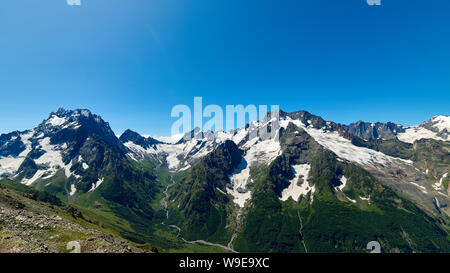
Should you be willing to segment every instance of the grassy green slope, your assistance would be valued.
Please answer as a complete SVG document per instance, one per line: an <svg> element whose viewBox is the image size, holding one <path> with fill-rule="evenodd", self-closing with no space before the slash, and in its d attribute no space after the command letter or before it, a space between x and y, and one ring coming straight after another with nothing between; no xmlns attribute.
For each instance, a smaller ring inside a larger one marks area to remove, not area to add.
<svg viewBox="0 0 450 273"><path fill-rule="evenodd" d="M216 189L219 188L224 192L228 177L241 161L241 152L233 142L227 141L193 167L179 182L175 188L170 190L180 206L176 208L172 207L170 222L174 223L182 228L182 236L189 240L203 239L209 241L223 244L227 244L232 234L232 232L226 228L228 216L232 213L232 206L228 197Z"/></svg>
<svg viewBox="0 0 450 273"><path fill-rule="evenodd" d="M252 202L245 215L241 232L234 241L234 246L237 251L246 252L333 252L364 252L368 242L376 240L380 243L384 252L450 252L450 243L447 226L441 225L412 203L381 184L370 174L356 165L338 161L335 155L317 146L309 136L291 124L281 135L280 139L283 150L283 154L268 166L252 174L255 181ZM298 202L291 199L285 202L280 201L280 185L286 186L286 178L291 178L283 164L304 164L306 160L312 165L308 180L317 187L314 196L302 196ZM349 179L343 192L334 188L340 184L338 175L343 175ZM386 142L384 149L392 146ZM299 132L294 138L292 132Z"/></svg>
<svg viewBox="0 0 450 273"><path fill-rule="evenodd" d="M314 159L310 180L319 188L314 197L314 202L310 205L310 197L301 199L298 203L291 199L283 203L273 189L274 178L270 176L268 170L262 173L257 180L252 204L246 215L243 229L241 233L235 240L235 249L244 252L304 252L305 248L301 244L302 237L309 252L363 252L368 242L373 241L379 241L384 252L450 252L448 233L430 217L410 202L398 196L394 192L378 183L370 174L356 166L336 161L331 154L324 152ZM356 204L341 201L333 189L333 182L340 173L350 178L344 193L350 198L357 200ZM301 238L299 233L300 225L297 210L302 219L303 229ZM360 196L370 196L370 205L367 201L356 199Z"/></svg>

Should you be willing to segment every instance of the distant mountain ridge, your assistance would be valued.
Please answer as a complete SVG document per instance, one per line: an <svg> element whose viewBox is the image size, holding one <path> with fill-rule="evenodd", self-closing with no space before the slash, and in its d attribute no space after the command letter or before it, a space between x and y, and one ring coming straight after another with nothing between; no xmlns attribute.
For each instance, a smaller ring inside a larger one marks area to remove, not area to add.
<svg viewBox="0 0 450 273"><path fill-rule="evenodd" d="M238 129L228 132L201 132L198 128L193 130L175 144L166 143L150 137L144 137L139 134L128 129L119 138L114 134L109 125L98 116L85 109L67 110L60 108L35 128L31 130L0 135L0 176L14 177L30 185L40 178L53 176L60 169L64 169L65 176L78 178L90 167L100 168L96 173L101 173L101 169L111 167L111 163L105 155L92 155L90 148L99 141L114 153L114 158L122 159L129 155L142 159L148 156L166 161L169 168L175 170L188 168L227 139L233 140L238 145L244 143L252 130L262 130L261 125L269 120L252 122L248 127ZM331 132L335 131L344 137L351 139L349 135L366 140L398 140L411 143L422 138L429 138L445 141L449 141L450 121L450 116L437 116L419 126L407 127L389 122L385 123L369 123L360 121L349 125L343 125L328 121L304 111L289 113L280 111L279 115L282 122L288 119L300 122L307 127L313 129L325 129ZM92 188L102 178L99 176L91 181ZM95 150L100 153L105 150Z"/></svg>
<svg viewBox="0 0 450 273"><path fill-rule="evenodd" d="M306 111L269 113L263 119L227 132L202 131L196 128L176 140L143 136L129 129L117 137L103 118L84 109L66 110L60 108L32 130L0 134L0 176L54 194L63 200L102 214L107 211L129 223L120 231L128 238L142 242L149 240L162 243L153 234L153 230L160 228L155 224L163 215L157 200L170 180L177 186L165 189L168 196L166 221L180 228L180 234L189 240L206 240L224 245L235 246L238 251L303 251L308 248L317 251L334 249L327 242L317 238L317 246L298 239L298 218L305 218L306 227L305 232L311 238L319 235L311 228L324 229L313 220L315 216L323 222L326 214L338 207L364 222L373 220L367 210L381 211L396 217L376 219L387 222L378 228L385 230L390 221L403 216L408 235L414 237L415 244L395 242L396 230L383 241L384 247L390 251L427 251L428 237L421 239L412 222L418 221L418 225L427 230L429 236L436 236L449 221L450 209L446 206L436 209L436 203L448 205L450 193L449 181L450 161L449 116L437 116L417 126L407 127L392 123L369 123L360 121L346 126L327 120ZM369 227L363 227L371 232L369 237L359 237L356 248L363 249L363 241L377 233ZM421 217L416 218L403 214L404 207ZM349 243L345 236L335 238L338 245ZM442 237L434 250L445 249ZM264 238L269 230L276 233L278 237ZM117 228L115 220L107 220L110 227ZM274 217L274 226L269 226L267 217ZM340 250L354 249L341 245ZM258 232L254 227L262 224L261 228ZM359 228L353 227L355 232L363 232ZM343 214L342 219L352 219Z"/></svg>
<svg viewBox="0 0 450 273"><path fill-rule="evenodd" d="M1 136L4 143L1 148L3 156L0 160L0 175L9 174L29 185L41 178L54 176L59 170L63 170L67 178L73 177L77 179L88 172L88 168L94 168L98 175L104 170L112 167L114 160L124 158L127 150L114 134L108 123L103 121L99 116L93 114L88 110L77 110L71 111L59 109L35 128L31 130ZM101 178L97 177L91 183L97 182Z"/></svg>

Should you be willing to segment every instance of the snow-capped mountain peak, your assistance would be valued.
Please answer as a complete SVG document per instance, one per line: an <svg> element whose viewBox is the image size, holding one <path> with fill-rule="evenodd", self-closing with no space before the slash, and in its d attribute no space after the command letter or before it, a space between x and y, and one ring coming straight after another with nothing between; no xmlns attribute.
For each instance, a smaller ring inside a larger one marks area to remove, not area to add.
<svg viewBox="0 0 450 273"><path fill-rule="evenodd" d="M47 119L32 130L0 135L0 176L12 178L28 185L41 181L46 185L51 182L49 179L59 173L73 179L73 183L83 180L83 183L96 183L101 177L103 170L110 167L114 157L125 157L126 149L113 132L107 122L103 121L101 117L93 114L87 109L67 110L61 108L50 114ZM92 168L96 169L97 177L91 176L85 177Z"/></svg>
<svg viewBox="0 0 450 273"><path fill-rule="evenodd" d="M436 129L440 132L447 131L447 133L450 133L450 116L444 116L440 115L442 116L436 116L430 119L431 120L427 123L422 124L425 126L428 124L432 127Z"/></svg>
<svg viewBox="0 0 450 273"><path fill-rule="evenodd" d="M112 131L108 123L88 110L66 110L62 108L48 116L41 124L31 130L0 135L0 176L13 178L27 184L31 184L48 179L60 172L75 182L87 179L88 189L95 189L94 185L103 178L103 169L112 168L113 162L128 155L132 159L138 161L148 157L157 160L168 167L172 171L186 170L228 140L233 141L244 153L243 160L246 160L246 167L234 174L233 179L245 176L252 164L268 164L283 152L278 139L291 123L297 127L296 131L304 131L323 147L333 152L341 159L363 165L385 165L401 159L391 157L379 151L366 147L361 147L354 144L352 138L374 139L397 138L402 141L411 143L421 138L430 138L448 141L449 123L450 118L446 116L437 116L419 126L407 128L393 123L368 123L360 122L347 126L328 121L304 111L289 113L281 111L277 113L279 120L268 114L264 119L252 122L244 127L226 132L222 131L212 132L195 129L183 136L157 139L143 136L130 130L125 131L119 138ZM246 183L236 182L235 190L240 194ZM85 177L91 168L96 168L97 176Z"/></svg>
<svg viewBox="0 0 450 273"><path fill-rule="evenodd" d="M435 116L428 121L416 126L405 128L404 132L397 135L398 139L403 142L412 143L418 140L423 139L433 139L441 141L450 141L450 116Z"/></svg>
<svg viewBox="0 0 450 273"><path fill-rule="evenodd" d="M174 134L176 135L168 136L164 136L152 137L155 139L165 143L174 144L181 140L183 138L183 134ZM148 137L150 136L146 136L144 137Z"/></svg>

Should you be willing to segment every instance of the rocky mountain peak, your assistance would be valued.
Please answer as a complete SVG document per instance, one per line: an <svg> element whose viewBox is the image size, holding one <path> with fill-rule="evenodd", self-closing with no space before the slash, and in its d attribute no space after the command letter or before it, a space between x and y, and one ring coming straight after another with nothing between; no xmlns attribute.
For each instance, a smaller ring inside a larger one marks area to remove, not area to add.
<svg viewBox="0 0 450 273"><path fill-rule="evenodd" d="M151 137L145 137L136 132L133 131L129 129L127 129L120 137L119 139L122 143L133 142L133 143L142 147L146 149L153 146L157 144L161 144L164 143Z"/></svg>
<svg viewBox="0 0 450 273"><path fill-rule="evenodd" d="M436 116L432 118L428 121L421 124L421 126L430 130L434 132L440 133L447 136L450 134L450 116L444 116L440 115L442 116Z"/></svg>
<svg viewBox="0 0 450 273"><path fill-rule="evenodd" d="M374 139L384 139L386 140L391 139L395 139L397 134L405 131L404 126L390 122L383 123L379 122L374 123L366 122L361 120L357 122L351 124L346 128L350 133L359 137L363 139L369 140Z"/></svg>

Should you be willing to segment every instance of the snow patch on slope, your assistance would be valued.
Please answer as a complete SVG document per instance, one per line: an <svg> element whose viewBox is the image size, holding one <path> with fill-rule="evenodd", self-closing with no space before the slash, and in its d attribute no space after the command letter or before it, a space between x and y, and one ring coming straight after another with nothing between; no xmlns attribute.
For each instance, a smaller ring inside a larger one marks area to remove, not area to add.
<svg viewBox="0 0 450 273"><path fill-rule="evenodd" d="M322 146L327 149L335 153L339 158L362 165L373 165L380 164L387 167L391 161L400 161L408 164L412 164L412 161L389 156L377 151L368 148L356 146L351 143L351 141L343 137L336 131L331 132L325 128L317 129L310 126L306 126L299 120L293 120L288 117L280 121L280 127L286 128L290 122L301 128L302 128Z"/></svg>
<svg viewBox="0 0 450 273"><path fill-rule="evenodd" d="M76 188L74 184L71 184L71 190L69 194L71 196L73 196L76 192Z"/></svg>
<svg viewBox="0 0 450 273"><path fill-rule="evenodd" d="M186 161L182 166L181 160L191 159L199 159L205 156L214 149L214 140L199 139L193 138L186 142L178 144L157 144L157 148L158 154L166 154L166 161L170 170L174 171L179 169L184 170L190 166Z"/></svg>
<svg viewBox="0 0 450 273"><path fill-rule="evenodd" d="M286 119L280 121L280 127L286 128L291 122L298 127L302 128L322 146L333 152L339 157L343 159L363 165L368 164L380 164L385 165L389 161L389 157L382 153L366 148L353 145L351 141L339 135L337 131L332 132L322 129L316 129L311 126L307 127L299 120L293 120L288 117Z"/></svg>
<svg viewBox="0 0 450 273"><path fill-rule="evenodd" d="M247 135L247 130L244 128L240 128L236 133L236 134L231 137L232 141L235 142L236 145L240 145L238 144L243 140L244 140Z"/></svg>
<svg viewBox="0 0 450 273"><path fill-rule="evenodd" d="M339 178L341 182L341 185L336 187L335 188L335 189L339 189L340 191L344 191L343 190L345 187L347 183L347 178L345 176L341 175L339 175Z"/></svg>
<svg viewBox="0 0 450 273"><path fill-rule="evenodd" d="M301 164L292 166L292 170L294 174L294 178L290 180L290 183L289 187L284 189L282 193L282 197L280 199L283 201L287 201L291 196L293 200L298 201L299 197L303 195L307 195L310 191L313 194L315 191L315 186L310 187L308 181L307 181L309 173L311 166L308 164ZM303 183L300 185L297 184L300 177L303 177Z"/></svg>
<svg viewBox="0 0 450 273"><path fill-rule="evenodd" d="M347 200L353 203L357 203L355 202L357 201L350 198L346 195L343 193L343 189L344 189L348 181L348 179L343 175L339 175L339 180L341 181L341 185L339 186L334 187L337 192L338 190L342 193ZM368 200L361 197L359 197L363 200Z"/></svg>
<svg viewBox="0 0 450 273"><path fill-rule="evenodd" d="M437 128L440 132L446 129L450 134L450 116L436 116L432 118L431 121L433 123L433 127Z"/></svg>
<svg viewBox="0 0 450 273"><path fill-rule="evenodd" d="M92 184L91 189L90 188L89 192L92 192L96 189L104 182L104 178L100 178L97 182Z"/></svg>
<svg viewBox="0 0 450 273"><path fill-rule="evenodd" d="M158 152L152 147L150 147L146 149L141 146L136 144L131 141L127 141L129 142L124 143L124 145L135 153L143 158L147 155L150 154L155 154Z"/></svg>
<svg viewBox="0 0 450 273"><path fill-rule="evenodd" d="M215 134L215 139L216 143L220 144L221 143L225 142L227 140L231 139L232 136L229 134L222 131L220 131Z"/></svg>
<svg viewBox="0 0 450 273"><path fill-rule="evenodd" d="M251 198L251 192L246 189L247 183L249 182L250 174L250 166L244 157L238 166L238 167L230 177L229 177L233 188L227 188L227 192L234 197L233 201L241 207L244 207L246 201Z"/></svg>
<svg viewBox="0 0 450 273"><path fill-rule="evenodd" d="M78 179L82 178L80 177L82 176L77 175L70 170L71 169L73 165L73 161L72 160L69 164L65 165L62 166L62 167L64 170L65 175L67 178L71 178L69 177L73 176Z"/></svg>
<svg viewBox="0 0 450 273"><path fill-rule="evenodd" d="M448 135L450 132L450 116L436 116L431 118L429 122L426 122L421 125L414 126L406 129L405 132L397 134L397 138L401 141L411 143L421 139L433 139L443 141L450 141Z"/></svg>
<svg viewBox="0 0 450 273"><path fill-rule="evenodd" d="M11 175L15 173L16 173L20 166L23 162L30 151L32 150L30 138L34 135L34 130L21 135L20 136L21 140L25 146L25 150L20 153L17 157L7 156L9 157L0 157L0 176L7 175Z"/></svg>
<svg viewBox="0 0 450 273"><path fill-rule="evenodd" d="M63 117L62 118L55 115L52 115L48 121L45 123L53 126L60 126L67 122L67 118Z"/></svg>
<svg viewBox="0 0 450 273"><path fill-rule="evenodd" d="M428 194L428 191L427 193L426 188L414 182L409 182L412 184L421 191L426 194Z"/></svg>
<svg viewBox="0 0 450 273"><path fill-rule="evenodd" d="M65 177L66 176L68 179L72 174L73 173L69 170L71 169L73 164L72 165L72 160L68 165L64 166Z"/></svg>
<svg viewBox="0 0 450 273"><path fill-rule="evenodd" d="M34 174L32 178L28 179L25 178L20 182L28 186L30 185L42 177L46 172L45 170L37 170L35 174Z"/></svg>
<svg viewBox="0 0 450 273"><path fill-rule="evenodd" d="M40 140L39 141L40 148L44 151L43 155L33 161L39 166L44 166L47 168L44 170L38 170L35 174L32 179L22 179L21 183L25 184L30 185L39 179L44 179L50 177L54 175L62 168L67 179L73 176L77 179L81 179L81 176L76 174L71 171L73 164L73 159L68 165L64 164L62 156L62 149L64 149L64 145L61 146L57 145L50 144L50 139L51 138L47 137ZM41 176L45 173L46 175L45 177Z"/></svg>
<svg viewBox="0 0 450 273"><path fill-rule="evenodd" d="M443 175L438 183L433 184L432 186L436 191L437 189L437 191L442 189L443 180L448 176L448 173L447 173L443 174Z"/></svg>
<svg viewBox="0 0 450 273"><path fill-rule="evenodd" d="M151 137L162 142L170 144L174 144L181 140L182 139L184 135L182 134L176 134L171 136L167 136Z"/></svg>
<svg viewBox="0 0 450 273"><path fill-rule="evenodd" d="M50 171L54 174L58 171L58 169L66 166L63 162L62 156L58 146L50 144L50 139L51 138L47 137L39 141L42 150L46 151L45 152L42 156L35 160L36 165L44 165L48 166Z"/></svg>
<svg viewBox="0 0 450 273"><path fill-rule="evenodd" d="M436 135L436 133L423 127L422 127L417 126L406 129L405 132L401 133L398 134L397 137L400 141L408 143L413 143L418 140L423 139L433 139L443 141L447 141L447 140L443 138Z"/></svg>
<svg viewBox="0 0 450 273"><path fill-rule="evenodd" d="M350 161L355 162L362 165L371 164L377 164L386 165L388 160L387 156L380 152L375 151L368 148L360 147L353 145L350 140L343 138L345 137L340 136L338 132L325 132L320 129L308 128L307 131L318 143L327 149L332 151L338 156L346 160Z"/></svg>
<svg viewBox="0 0 450 273"><path fill-rule="evenodd" d="M185 145L183 144L172 145L170 144L159 144L158 146L158 150L160 150L167 154L166 160L168 165L168 167L171 171L178 168L180 164L180 160L178 158L179 155L183 154L183 153L185 149Z"/></svg>
<svg viewBox="0 0 450 273"><path fill-rule="evenodd" d="M251 193L247 186L250 181L251 183L250 172L250 168L254 165L264 164L268 164L281 154L281 147L279 142L277 138L273 139L270 139L263 141L258 142L250 146L241 162L238 167L230 177L230 180L232 188L227 188L227 192L234 197L233 201L241 207L244 207L246 201L251 198Z"/></svg>

